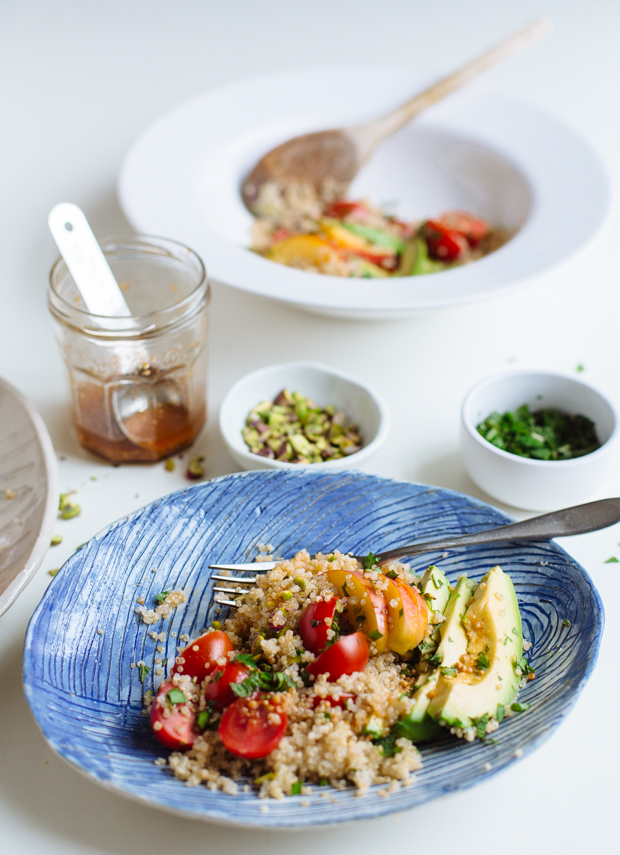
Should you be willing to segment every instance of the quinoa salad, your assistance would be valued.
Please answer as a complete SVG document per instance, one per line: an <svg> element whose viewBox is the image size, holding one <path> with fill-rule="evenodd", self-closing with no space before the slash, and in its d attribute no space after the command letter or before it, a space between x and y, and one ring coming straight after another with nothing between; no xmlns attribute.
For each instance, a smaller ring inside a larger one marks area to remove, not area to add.
<svg viewBox="0 0 620 855"><path fill-rule="evenodd" d="M451 735L469 740L488 738L505 717L526 711L527 705L516 702L518 689L535 676L522 651L530 646L522 638L520 616L510 577L494 566L478 584L463 576L453 587L439 568L432 566L418 579L406 564L394 561L379 567L380 557L370 554L363 562L339 552L311 556L303 549L294 558L276 563L275 568L257 576L256 584L237 598L238 607L223 622L216 622L179 652L168 677L158 668L163 680L155 695L145 695L153 735L172 753L155 761L187 784L230 793L254 790L259 797L278 799L320 791L320 787L355 788L359 796L376 784L385 796L410 783L422 760L416 744ZM141 619L153 624L165 610L140 610ZM180 592L171 592L161 605L175 607L184 601ZM231 587L243 587L239 577L231 577Z"/></svg>
<svg viewBox="0 0 620 855"><path fill-rule="evenodd" d="M324 193L319 196L312 188L293 183L283 188L267 181L262 187L253 211L255 218L252 230L252 250L270 260L307 271L343 277L384 279L392 277L415 276L438 272L475 261L498 249L512 236L510 232L472 213L455 210L447 211L430 219L414 221L406 220L373 205L367 200L349 200Z"/></svg>

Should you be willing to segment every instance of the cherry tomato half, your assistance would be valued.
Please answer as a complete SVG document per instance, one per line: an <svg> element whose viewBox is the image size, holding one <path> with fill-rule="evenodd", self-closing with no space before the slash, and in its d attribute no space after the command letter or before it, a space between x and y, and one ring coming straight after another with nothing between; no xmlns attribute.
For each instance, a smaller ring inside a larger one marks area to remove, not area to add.
<svg viewBox="0 0 620 855"><path fill-rule="evenodd" d="M449 229L459 232L462 236L466 238L470 246L474 247L478 245L481 239L487 235L489 230L488 224L483 219L461 211L456 210L454 211L448 211L441 215L439 222Z"/></svg>
<svg viewBox="0 0 620 855"><path fill-rule="evenodd" d="M204 693L206 700L215 703L216 709L222 709L233 703L237 698L230 686L237 683L243 682L250 673L250 669L241 662L234 661L228 663L223 669L219 668L213 673L211 682L206 685Z"/></svg>
<svg viewBox="0 0 620 855"><path fill-rule="evenodd" d="M197 682L201 683L207 675L211 673L217 666L217 660L225 657L234 648L228 636L225 632L218 630L206 634L191 642L178 656L184 660L182 664L174 666L173 673L179 672L197 678Z"/></svg>
<svg viewBox="0 0 620 855"><path fill-rule="evenodd" d="M168 692L176 688L172 682L165 682L160 688L156 698L151 706L150 715L151 728L156 739L169 749L176 750L187 750L193 743L196 736L194 732L195 713L182 703L178 703L171 705L167 702L164 708L158 702L161 697L167 696ZM164 709L170 710L170 716L164 717ZM183 710L187 710L189 715L184 714Z"/></svg>
<svg viewBox="0 0 620 855"><path fill-rule="evenodd" d="M299 633L306 649L317 655L326 648L329 640L327 633L340 606L340 601L335 596L328 601L311 602L303 611L299 625Z"/></svg>
<svg viewBox="0 0 620 855"><path fill-rule="evenodd" d="M457 261L463 256L468 247L467 239L459 232L447 227L437 220L430 220L423 225L422 234L426 241L429 254L432 258L449 263Z"/></svg>
<svg viewBox="0 0 620 855"><path fill-rule="evenodd" d="M330 695L324 698L316 696L313 698L312 705L313 709L315 709L323 703L324 703L331 707L339 707L346 709L348 700L356 700L357 695L350 693L343 693L336 699Z"/></svg>
<svg viewBox="0 0 620 855"><path fill-rule="evenodd" d="M328 218L343 219L348 216L353 215L360 217L364 216L368 210L366 205L361 202L340 200L336 200L326 209L325 214Z"/></svg>
<svg viewBox="0 0 620 855"><path fill-rule="evenodd" d="M348 675L364 670L369 658L369 652L368 643L363 633L359 631L350 635L342 637L336 642L325 650L312 662L307 667L308 674L315 677L321 674L328 674L329 679L332 683L344 675Z"/></svg>
<svg viewBox="0 0 620 855"><path fill-rule="evenodd" d="M230 705L222 717L219 727L219 733L225 747L232 753L243 758L254 759L265 757L278 746L286 731L288 722L287 715L272 697L264 693L258 693L250 697L238 699Z"/></svg>

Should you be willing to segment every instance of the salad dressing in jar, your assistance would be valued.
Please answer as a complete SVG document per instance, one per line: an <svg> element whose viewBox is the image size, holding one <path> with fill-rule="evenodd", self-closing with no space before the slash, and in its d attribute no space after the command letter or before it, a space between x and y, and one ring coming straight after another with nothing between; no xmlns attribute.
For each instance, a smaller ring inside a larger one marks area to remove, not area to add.
<svg viewBox="0 0 620 855"><path fill-rule="evenodd" d="M188 447L195 439L206 420L206 384L209 287L203 263L195 253L176 242L158 238L134 237L103 240L100 245L133 313L127 317L109 317L89 313L62 257L55 263L50 276L49 303L59 344L69 372L75 427L82 446L114 462L153 462Z"/></svg>

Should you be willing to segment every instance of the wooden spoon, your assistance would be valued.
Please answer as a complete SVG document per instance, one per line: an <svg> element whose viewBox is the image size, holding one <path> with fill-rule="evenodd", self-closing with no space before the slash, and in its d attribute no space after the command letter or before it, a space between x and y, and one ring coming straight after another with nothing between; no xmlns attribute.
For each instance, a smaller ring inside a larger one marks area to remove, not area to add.
<svg viewBox="0 0 620 855"><path fill-rule="evenodd" d="M402 128L421 112L456 90L496 63L549 33L551 28L549 19L543 18L537 20L524 29L420 93L392 112L369 123L346 128L320 131L295 137L271 150L255 166L242 185L242 196L245 204L251 212L264 183L273 182L282 187L290 183L311 185L320 196L327 180L333 182L344 191L363 164L367 162L381 142Z"/></svg>

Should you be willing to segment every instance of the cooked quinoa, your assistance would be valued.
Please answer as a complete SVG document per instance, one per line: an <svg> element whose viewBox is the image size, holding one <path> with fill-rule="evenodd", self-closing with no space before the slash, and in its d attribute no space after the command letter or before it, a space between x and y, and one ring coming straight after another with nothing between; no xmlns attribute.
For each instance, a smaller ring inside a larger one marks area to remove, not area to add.
<svg viewBox="0 0 620 855"><path fill-rule="evenodd" d="M309 784L328 783L339 790L353 784L362 794L371 784L387 784L397 788L411 781L411 774L421 766L419 750L407 739L396 740L398 752L388 758L363 730L370 721L380 719L387 730L400 717L410 711L414 701L404 693L411 689L412 679L404 676L396 654L389 652L377 656L374 644L370 645L371 658L365 670L330 683L322 674L310 688L305 685L301 673L304 666L316 657L304 649L297 628L302 610L308 603L334 598L335 590L324 575L329 569L360 570L357 560L337 552L329 557L322 555L312 558L304 550L290 560L284 561L260 578L255 588L244 597L243 605L222 625L235 647L230 659L240 652L260 652L273 669L289 675L296 688L279 694L278 699L288 716L289 728L279 746L264 759L251 761L233 756L224 747L217 731L207 731L197 738L193 746L186 752L173 752L167 762L175 775L190 785L203 784L209 788L237 794L240 779L253 781L260 796L280 799L291 793L292 786L299 781ZM206 707L201 690L186 676L175 674L172 680L199 709ZM328 696L338 700L343 693L355 694L356 698L347 700L345 709L320 701ZM261 637L269 623L284 630L279 637ZM406 566L395 563L390 567L409 581L413 578ZM382 574L372 573L375 583L382 586Z"/></svg>

